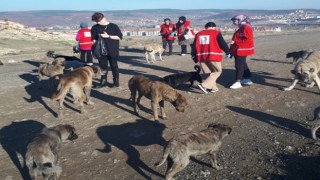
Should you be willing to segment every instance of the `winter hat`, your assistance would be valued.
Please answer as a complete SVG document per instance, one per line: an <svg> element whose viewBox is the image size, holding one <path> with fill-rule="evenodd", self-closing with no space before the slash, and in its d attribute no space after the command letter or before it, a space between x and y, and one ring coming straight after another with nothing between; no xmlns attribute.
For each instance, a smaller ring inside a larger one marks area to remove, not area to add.
<svg viewBox="0 0 320 180"><path fill-rule="evenodd" d="M205 27L206 29L210 27L216 27L216 24L213 22L209 22L205 24Z"/></svg>
<svg viewBox="0 0 320 180"><path fill-rule="evenodd" d="M184 23L186 21L186 17L185 16L181 16L180 18L179 16L179 22L181 19Z"/></svg>
<svg viewBox="0 0 320 180"><path fill-rule="evenodd" d="M80 28L87 28L88 26L88 24L83 22L81 23L80 24Z"/></svg>
<svg viewBox="0 0 320 180"><path fill-rule="evenodd" d="M232 20L235 25L236 21L238 21L238 24L250 24L249 19L250 18L246 15L241 14L236 16L235 15L232 19L231 17L231 22Z"/></svg>

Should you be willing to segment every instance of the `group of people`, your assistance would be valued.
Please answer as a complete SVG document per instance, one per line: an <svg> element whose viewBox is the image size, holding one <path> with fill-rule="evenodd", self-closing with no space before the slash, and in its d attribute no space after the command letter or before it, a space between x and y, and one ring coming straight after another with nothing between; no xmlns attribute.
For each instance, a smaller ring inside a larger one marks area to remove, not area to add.
<svg viewBox="0 0 320 180"><path fill-rule="evenodd" d="M247 15L237 15L230 20L239 28L234 34L229 47L220 32L216 27L215 22L209 22L205 25L205 29L195 34L191 25L190 21L187 20L185 16L181 16L176 24L172 24L169 18L164 19L164 23L160 27L160 31L162 38L163 48L166 49L169 45L169 51L167 55L172 55L172 45L174 40L177 39L181 48L181 56L187 55L187 46L191 46L191 56L195 63L199 63L203 73L208 76L203 83L199 84L199 87L204 93L215 92L219 91L216 82L222 72L223 51L228 59L234 56L236 73L235 82L229 87L232 89L237 89L242 87L242 85L252 85L251 77L251 73L246 61L247 56L254 54L254 42L253 31ZM119 70L117 61L119 56L119 42L123 37L122 32L116 24L108 22L102 13L97 12L92 15L92 19L96 24L89 29L87 23L80 23L81 28L76 35L76 39L79 43L80 59L90 65L92 65L92 56L91 49L93 44L97 41L99 37L103 38L108 51L107 55L102 56L98 58L99 65L103 71L100 82L100 87L108 86L111 87L119 87ZM113 84L107 83L108 67L110 63L113 79Z"/></svg>

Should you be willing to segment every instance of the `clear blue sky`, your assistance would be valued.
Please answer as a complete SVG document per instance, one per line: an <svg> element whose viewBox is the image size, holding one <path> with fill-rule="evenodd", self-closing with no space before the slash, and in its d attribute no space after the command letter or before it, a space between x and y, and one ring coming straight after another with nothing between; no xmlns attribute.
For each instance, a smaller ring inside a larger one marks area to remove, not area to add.
<svg viewBox="0 0 320 180"><path fill-rule="evenodd" d="M221 1L215 0L1 0L0 11L17 11L40 10L93 10L91 11L100 10L122 10L145 9L169 8L174 9L267 9L271 10L276 9L294 9L307 8L320 9L320 0L219 0Z"/></svg>

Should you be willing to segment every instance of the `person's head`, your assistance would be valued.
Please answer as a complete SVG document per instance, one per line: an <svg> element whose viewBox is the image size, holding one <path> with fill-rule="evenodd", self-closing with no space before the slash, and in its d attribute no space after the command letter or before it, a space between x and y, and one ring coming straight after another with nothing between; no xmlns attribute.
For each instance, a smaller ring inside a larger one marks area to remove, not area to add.
<svg viewBox="0 0 320 180"><path fill-rule="evenodd" d="M98 24L105 24L106 23L106 19L103 14L99 12L95 12L92 16L92 21L96 22Z"/></svg>
<svg viewBox="0 0 320 180"><path fill-rule="evenodd" d="M235 17L231 18L231 21L233 21L233 24L237 26L240 26L244 24L249 24L249 17L245 15L241 14L242 15L233 16Z"/></svg>
<svg viewBox="0 0 320 180"><path fill-rule="evenodd" d="M209 22L205 24L205 29L215 29L216 28L216 24L213 22Z"/></svg>
<svg viewBox="0 0 320 180"><path fill-rule="evenodd" d="M180 18L179 16L179 21L182 25L186 20L186 17L185 16L181 16Z"/></svg>
<svg viewBox="0 0 320 180"><path fill-rule="evenodd" d="M168 25L172 22L171 21L169 18L165 18L164 21L165 24Z"/></svg>
<svg viewBox="0 0 320 180"><path fill-rule="evenodd" d="M81 23L80 24L80 28L88 28L88 24L83 22Z"/></svg>

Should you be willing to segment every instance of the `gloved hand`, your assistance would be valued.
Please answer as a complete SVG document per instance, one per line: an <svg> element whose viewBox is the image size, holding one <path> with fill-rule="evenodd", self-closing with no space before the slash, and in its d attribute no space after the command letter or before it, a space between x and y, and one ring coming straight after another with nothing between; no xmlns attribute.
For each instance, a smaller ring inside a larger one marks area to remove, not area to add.
<svg viewBox="0 0 320 180"><path fill-rule="evenodd" d="M232 57L232 55L230 54L226 54L226 56L225 57L229 59L233 58Z"/></svg>
<svg viewBox="0 0 320 180"><path fill-rule="evenodd" d="M174 36L175 36L175 32L173 32L169 35Z"/></svg>

